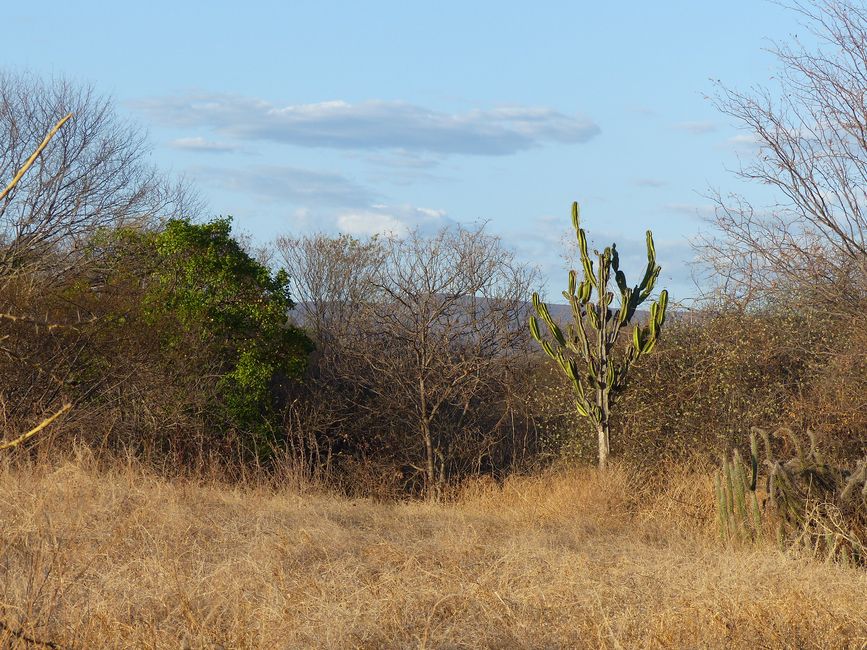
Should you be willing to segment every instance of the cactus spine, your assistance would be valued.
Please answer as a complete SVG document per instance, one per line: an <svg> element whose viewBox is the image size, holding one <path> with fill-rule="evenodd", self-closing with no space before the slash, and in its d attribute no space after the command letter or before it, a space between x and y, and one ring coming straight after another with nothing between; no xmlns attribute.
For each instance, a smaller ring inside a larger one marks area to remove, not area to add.
<svg viewBox="0 0 867 650"><path fill-rule="evenodd" d="M594 253L597 264L596 268L588 250L586 233L580 225L578 202L572 204L572 221L580 253L583 279L579 281L579 272L570 269L568 276L568 290L562 293L571 307L572 319L565 333L553 319L546 304L541 301L537 292L533 294L534 315L529 322L531 334L548 356L555 360L573 384L578 414L591 419L598 434L599 467L605 469L610 451L610 409L617 394L624 388L630 366L643 355L651 352L657 341L664 323L668 299L668 291L662 290L657 301L651 304L648 325L635 324L631 340L621 357L615 361L612 352L622 330L630 325L637 308L650 297L661 269L657 263L652 233L647 230L646 237L648 263L643 278L639 284L631 288L627 284L626 275L619 269L619 256L615 244ZM613 307L614 292L609 290L612 273L619 292L619 306ZM543 336L538 320L544 322L548 336Z"/></svg>

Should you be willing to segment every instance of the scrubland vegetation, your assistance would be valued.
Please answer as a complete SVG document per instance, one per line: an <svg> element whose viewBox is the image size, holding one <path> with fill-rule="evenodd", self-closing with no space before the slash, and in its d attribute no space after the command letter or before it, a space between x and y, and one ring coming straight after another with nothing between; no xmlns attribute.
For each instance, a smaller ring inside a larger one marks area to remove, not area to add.
<svg viewBox="0 0 867 650"><path fill-rule="evenodd" d="M592 214L573 221L583 268L564 279L573 322L570 329L532 295L544 280L484 227L459 227L397 238L286 234L259 250L232 231L231 218L204 218L192 188L168 182L146 164L145 140L93 91L22 75L0 75L0 179L15 179L0 203L0 645L25 647L866 647L867 639L867 219L863 212L867 171L863 97L867 89L867 14L856 5L832 4L801 7L829 49L821 54L780 48L781 87L749 95L719 87L716 104L760 143L755 160L740 175L776 188L780 198L769 208L723 192L709 234L695 243L707 293L689 307L654 289L660 270L648 235L648 268L633 287L621 276L614 246L591 256L582 226L592 231ZM604 291L610 278L618 286L619 302ZM71 113L49 142L44 135Z"/></svg>

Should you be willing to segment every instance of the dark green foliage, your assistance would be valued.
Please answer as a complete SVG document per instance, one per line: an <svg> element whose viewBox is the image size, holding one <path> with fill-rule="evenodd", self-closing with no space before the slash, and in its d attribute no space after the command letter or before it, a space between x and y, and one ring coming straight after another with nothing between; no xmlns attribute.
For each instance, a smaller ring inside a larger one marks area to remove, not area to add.
<svg viewBox="0 0 867 650"><path fill-rule="evenodd" d="M170 220L156 233L130 229L101 233L92 246L92 254L102 259L107 269L103 291L125 296L113 305L115 312L107 317L114 325L114 335L132 340L158 358L141 362L162 365L175 385L186 385L190 404L198 402L197 411L203 414L207 428L218 431L228 427L254 435L254 440L265 442L275 432L274 387L282 380L298 378L304 373L313 346L304 332L288 323L288 313L294 306L289 294L287 273L282 270L275 272L251 257L231 235L231 219L221 218L199 225L186 220Z"/></svg>
<svg viewBox="0 0 867 650"><path fill-rule="evenodd" d="M302 331L287 324L288 311L294 307L289 294L287 273L281 269L275 273L246 253L232 236L230 219L217 219L205 224L193 224L184 220L171 220L153 239L152 245L159 263L144 299L147 316L153 321L173 320L177 327L167 330L167 344L174 347L182 345L187 335L194 334L222 361L222 375L219 381L226 411L239 426L256 428L262 416L269 408L269 387L276 376L298 378L304 371L313 345Z"/></svg>
<svg viewBox="0 0 867 650"><path fill-rule="evenodd" d="M584 278L579 283L577 270L569 270L568 289L563 295L571 306L572 317L565 334L537 293L533 293L533 306L537 316L544 322L550 335L550 340L543 337L536 317L530 317L530 330L533 337L571 380L575 391L575 403L579 414L592 420L599 437L599 466L604 467L608 458L610 408L616 395L625 387L628 373L633 363L653 350L664 323L668 299L667 291L663 290L657 301L651 304L649 322L645 325L635 324L630 342L617 361L613 353L622 329L631 323L638 307L650 297L661 269L657 263L651 231L646 233L648 263L642 281L634 287L629 287L624 273L619 269L619 257L615 243L602 252L594 251L598 265L595 269L587 247L586 232L580 227L578 204L572 203L572 224L577 237ZM619 292L619 307L612 308L614 293L608 290L612 273ZM595 332L595 341L589 338ZM596 299L592 301L595 289Z"/></svg>

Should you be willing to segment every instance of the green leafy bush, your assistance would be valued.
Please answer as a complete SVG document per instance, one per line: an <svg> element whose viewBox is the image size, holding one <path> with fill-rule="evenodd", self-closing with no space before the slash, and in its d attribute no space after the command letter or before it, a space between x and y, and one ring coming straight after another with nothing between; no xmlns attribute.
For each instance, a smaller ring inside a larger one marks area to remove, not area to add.
<svg viewBox="0 0 867 650"><path fill-rule="evenodd" d="M103 232L93 240L89 254L101 260L102 277L90 278L86 292L79 286L72 289L80 302L86 293L92 309L100 313L104 331L101 341L92 339L89 372L103 378L108 371L128 376L144 406L168 427L171 422L178 430L175 436L205 435L213 438L242 432L254 450L261 451L275 435L278 420L275 405L281 383L303 376L313 345L304 331L288 323L288 313L293 307L285 270L274 271L251 256L232 235L230 218L220 218L201 225L182 219L171 220L158 230L146 231L129 228ZM184 441L170 440L173 448Z"/></svg>
<svg viewBox="0 0 867 650"><path fill-rule="evenodd" d="M226 217L203 224L194 224L184 220L170 220L162 231L150 237L157 264L143 302L149 321L170 324L165 329L167 345L178 349L192 335L221 361L219 385L223 402L221 406L233 422L244 428L259 428L270 409L269 399L272 382L278 377L297 378L303 374L312 345L304 332L287 324L287 314L294 306L289 294L287 273L282 269L276 272L252 258L231 235L231 221Z"/></svg>

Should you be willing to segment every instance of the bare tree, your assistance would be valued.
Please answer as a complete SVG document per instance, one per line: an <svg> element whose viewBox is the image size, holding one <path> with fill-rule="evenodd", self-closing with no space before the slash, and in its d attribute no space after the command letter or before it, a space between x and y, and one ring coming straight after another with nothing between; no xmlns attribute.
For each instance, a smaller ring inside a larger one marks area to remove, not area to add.
<svg viewBox="0 0 867 650"><path fill-rule="evenodd" d="M79 243L99 227L154 220L164 216L188 216L199 207L185 184L169 184L147 161L148 148L143 131L118 118L109 99L99 96L90 86L78 86L61 79L45 82L29 74L0 73L0 176L9 178L18 171L52 126L64 115L72 112L76 118L67 123L29 171L0 202L0 277L8 276L12 270L37 267L57 277L74 262Z"/></svg>
<svg viewBox="0 0 867 650"><path fill-rule="evenodd" d="M61 398L81 386L74 376L89 348L100 335L97 314L79 299L83 295L95 300L92 269L98 263L88 245L99 229L127 224L147 225L159 222L162 218L198 211L197 203L184 184L171 184L161 177L147 161L148 150L143 132L117 117L108 99L98 96L91 87L75 85L60 79L45 82L31 75L0 72L0 178L13 180L0 195L0 369L6 381L0 391L0 425L15 430L35 416L41 416Z"/></svg>
<svg viewBox="0 0 867 650"><path fill-rule="evenodd" d="M299 238L286 236L279 237L275 243L278 256L289 273L292 295L297 305L290 316L308 331L316 346L310 377L304 384L303 395L295 400L287 413L285 431L288 447L296 452L295 462L311 475L320 473L329 465L334 454L341 460L365 456L368 446L375 446L377 459L384 466L394 465L389 458L391 449L376 432L377 423L387 416L370 405L370 394L365 390L364 371L355 360L363 315L361 306L375 299L376 291L372 284L372 272L382 261L385 252L381 241L376 238L362 241L347 235L336 237L319 234Z"/></svg>
<svg viewBox="0 0 867 650"><path fill-rule="evenodd" d="M35 150L25 161L9 183L0 193L0 201L2 201L13 192L24 176L38 159L50 142L57 134L60 129L72 118L72 114L67 114L61 118L45 136ZM0 443L0 450L6 450L20 445L47 427L72 407L68 401L54 414L42 420L42 422L13 440ZM0 351L3 355L15 357L15 353L3 344L11 335L3 333L0 337ZM7 423L6 405L7 401L4 395L0 394L0 413L3 417L3 425ZM20 322L21 318L9 313L0 312L0 321ZM38 330L42 323L30 321L27 325L35 325L37 329L36 337L40 336ZM50 324L45 329L50 329L56 325Z"/></svg>
<svg viewBox="0 0 867 650"><path fill-rule="evenodd" d="M345 234L334 238L321 234L299 238L283 236L277 239L277 248L283 263L289 271L292 285L292 294L296 301L296 313L304 326L309 329L320 346L320 354L329 354L340 348L340 342L351 336L361 314L359 307L374 300L377 292L373 282L373 274L385 261L387 248L383 240L375 237L364 242Z"/></svg>
<svg viewBox="0 0 867 650"><path fill-rule="evenodd" d="M833 295L833 301L867 294L867 98L867 8L844 0L796 3L790 7L799 13L822 45L817 51L809 51L796 40L773 49L781 64L777 88L758 88L744 93L721 86L715 102L720 110L733 118L746 131L756 147L756 157L738 171L741 178L771 186L778 192L778 201L772 206L755 206L742 196L715 194L717 234L703 237L699 243L712 268L723 277L723 289L745 305L757 302L770 292L821 287L826 295L828 286L840 288L844 294Z"/></svg>
<svg viewBox="0 0 867 650"><path fill-rule="evenodd" d="M281 240L279 247L296 285L300 308L326 355L343 360L342 374L350 373L366 399L354 403L359 411L375 409L370 415L395 435L405 434L405 463L421 475L426 495L432 499L441 495L454 456L473 448L481 454L508 416L508 408L499 408L495 417L483 421L478 416L486 408L485 400L502 399L503 392L494 388L505 386L529 337L525 324L529 292L535 274L517 261L500 240L481 229L444 229L429 237L415 230L406 237L358 242L349 238Z"/></svg>

